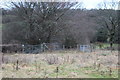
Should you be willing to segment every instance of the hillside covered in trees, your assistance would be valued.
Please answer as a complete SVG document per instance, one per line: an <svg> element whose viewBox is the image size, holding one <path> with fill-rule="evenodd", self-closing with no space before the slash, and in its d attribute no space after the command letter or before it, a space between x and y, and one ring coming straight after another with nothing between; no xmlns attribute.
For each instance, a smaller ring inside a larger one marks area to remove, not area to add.
<svg viewBox="0 0 120 80"><path fill-rule="evenodd" d="M41 3L43 2L39 3L25 2L27 3L18 3L20 4L13 3L14 7L11 7L13 8L9 10L2 9L2 33L3 31L2 38L3 44L14 43L20 43L36 45L35 44L45 43L58 42L62 44L69 44L73 46L77 44L86 44L98 42L106 42L110 41L111 38L112 42L117 42L117 38L114 37L118 35L117 34L116 21L117 20L116 15L117 17L117 11L110 9L104 10L106 9L98 9L100 10L94 9L90 10L82 9L71 9L69 8L77 3ZM113 32L112 33L112 34L109 33ZM113 37L108 37L111 36ZM113 24L113 28L112 26Z"/></svg>

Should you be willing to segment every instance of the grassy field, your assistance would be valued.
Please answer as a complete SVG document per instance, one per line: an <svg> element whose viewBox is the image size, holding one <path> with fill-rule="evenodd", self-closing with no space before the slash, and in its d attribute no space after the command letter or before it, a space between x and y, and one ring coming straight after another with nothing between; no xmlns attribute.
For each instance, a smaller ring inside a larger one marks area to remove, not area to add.
<svg viewBox="0 0 120 80"><path fill-rule="evenodd" d="M97 43L96 45L96 49L100 49L100 45L102 49L106 49L111 46L110 45L109 43ZM118 47L118 44L115 44L114 42L113 47L113 48L117 48ZM117 50L119 49L115 49Z"/></svg>
<svg viewBox="0 0 120 80"><path fill-rule="evenodd" d="M45 52L41 54L5 54L4 56L3 73L3 77L6 78L117 78L118 76L118 65L117 67L118 61L118 53L117 51L113 51L112 53L109 51L97 51L89 53L83 53L78 51L72 50L67 50L65 51L61 51ZM17 60L18 62L18 67L17 65ZM18 68L18 71L17 69Z"/></svg>

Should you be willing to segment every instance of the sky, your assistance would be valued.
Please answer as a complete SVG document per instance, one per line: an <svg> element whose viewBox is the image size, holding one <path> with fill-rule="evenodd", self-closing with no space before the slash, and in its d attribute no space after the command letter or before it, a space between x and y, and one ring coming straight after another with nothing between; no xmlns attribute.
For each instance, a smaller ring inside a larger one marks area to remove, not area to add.
<svg viewBox="0 0 120 80"><path fill-rule="evenodd" d="M97 4L103 1L104 0L83 0L84 6L84 7L88 9L95 8L96 8Z"/></svg>
<svg viewBox="0 0 120 80"><path fill-rule="evenodd" d="M84 8L86 8L86 9L93 9L96 8L98 3L103 2L103 1L107 1L110 2L110 1L116 1L119 2L120 0L61 0L61 1L78 1L81 2L82 1L83 3ZM5 7L5 5L7 2L10 2L11 0L0 0L0 7ZM48 0L42 0L42 1L48 1ZM14 1L19 1L19 0L14 0ZM54 1L54 0L51 0L51 1ZM34 2L35 0L33 0ZM13 1L13 0L12 1Z"/></svg>
<svg viewBox="0 0 120 80"><path fill-rule="evenodd" d="M102 2L107 1L108 2L112 1L112 0L82 0L86 9L96 8L99 3ZM115 1L119 2L120 0L113 0L114 1Z"/></svg>

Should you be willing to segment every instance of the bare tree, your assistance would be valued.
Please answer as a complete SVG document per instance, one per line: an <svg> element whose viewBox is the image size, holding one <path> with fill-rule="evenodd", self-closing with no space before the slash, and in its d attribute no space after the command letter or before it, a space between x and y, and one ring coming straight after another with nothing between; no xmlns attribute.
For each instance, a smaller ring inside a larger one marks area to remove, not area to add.
<svg viewBox="0 0 120 80"><path fill-rule="evenodd" d="M99 13L101 14L99 18L100 18L101 27L102 26L106 28L104 29L107 29L108 42L110 43L111 50L113 46L113 45L115 38L114 40L115 36L115 33L116 35L118 25L117 16L117 10L115 10L117 5L117 2L112 1L110 2L104 2L99 4L99 9L100 7Z"/></svg>
<svg viewBox="0 0 120 80"><path fill-rule="evenodd" d="M74 2L75 3L67 2L17 2L19 3L12 2L14 12L16 13L16 16L24 22L26 26L24 31L25 35L25 41L26 39L27 43L32 44L37 44L41 42L48 42L48 43L50 42L52 37L58 32L62 30L63 28L60 23L60 20L64 14L74 6L78 3Z"/></svg>

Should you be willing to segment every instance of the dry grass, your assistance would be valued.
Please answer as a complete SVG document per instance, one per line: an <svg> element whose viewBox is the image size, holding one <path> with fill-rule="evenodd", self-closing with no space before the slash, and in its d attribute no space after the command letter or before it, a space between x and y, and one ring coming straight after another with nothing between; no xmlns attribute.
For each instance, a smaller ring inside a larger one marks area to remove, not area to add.
<svg viewBox="0 0 120 80"><path fill-rule="evenodd" d="M61 51L47 52L40 54L8 54L4 55L4 61L3 68L4 66L3 73L3 77L16 78L46 78L44 77L55 78L57 77L62 78L89 78L114 77L118 77L117 73L118 69L118 65L117 67L118 61L118 53L119 52L115 51L111 53L110 51L98 51L90 53L84 53L73 50L68 50L70 51ZM16 61L19 60L18 71L16 69ZM111 75L110 74L110 69L112 70ZM57 69L58 67L58 71Z"/></svg>

